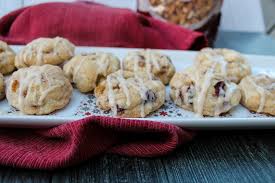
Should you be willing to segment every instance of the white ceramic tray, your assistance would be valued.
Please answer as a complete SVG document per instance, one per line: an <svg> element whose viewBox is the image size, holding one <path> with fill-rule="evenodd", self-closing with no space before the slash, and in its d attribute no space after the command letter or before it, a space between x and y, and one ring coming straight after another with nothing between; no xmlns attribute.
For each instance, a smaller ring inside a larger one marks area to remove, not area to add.
<svg viewBox="0 0 275 183"><path fill-rule="evenodd" d="M240 105L235 108L225 116L212 118L201 118L195 117L193 113L175 106L170 100L167 93L167 99L165 105L160 109L142 120L150 120L162 122L195 129L212 129L216 128L231 129L236 128L234 129L266 128L275 128L275 117L265 116L266 115L252 113ZM49 115L42 116L26 115L20 113L8 105L7 100L0 101L0 126L19 127L48 127L70 122L79 119L92 115L100 115L111 116L111 113L104 112L97 108L95 104L95 98L93 94L82 94L76 90L74 90L72 98L68 106L61 110L55 112ZM250 55L245 55L253 69L253 73L264 72L275 73L275 57ZM179 71L186 67L191 65L195 56L196 52L184 51L174 51L160 50L169 56L173 62L177 70ZM121 59L125 56L128 51L132 51L134 49L106 48L82 47L78 47L75 54L84 52L101 51L105 51L113 53ZM12 46L17 51L21 46Z"/></svg>

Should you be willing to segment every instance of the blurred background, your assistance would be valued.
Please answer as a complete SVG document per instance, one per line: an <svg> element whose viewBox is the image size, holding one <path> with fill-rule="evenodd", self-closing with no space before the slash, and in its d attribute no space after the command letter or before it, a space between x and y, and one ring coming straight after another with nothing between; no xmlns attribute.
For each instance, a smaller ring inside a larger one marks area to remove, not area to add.
<svg viewBox="0 0 275 183"><path fill-rule="evenodd" d="M217 47L223 47L234 48L240 51L251 50L251 53L259 53L255 50L260 50L261 54L274 54L275 50L275 45L272 39L275 38L275 0L243 0L241 1L235 0L183 0L106 0L94 0L94 1L117 7L130 8L137 12L137 10L148 13L157 18L174 23L182 25L191 29L202 31L208 36L211 44ZM8 1L0 0L0 17L18 8L35 4L54 1L69 2L73 0L10 0ZM189 1L197 6L192 5L198 9L189 10L187 6L183 8L180 4L184 2L188 4ZM211 9L207 9L208 5L213 8L217 4L217 10ZM258 48L260 44L261 48ZM247 49L248 46L251 49Z"/></svg>

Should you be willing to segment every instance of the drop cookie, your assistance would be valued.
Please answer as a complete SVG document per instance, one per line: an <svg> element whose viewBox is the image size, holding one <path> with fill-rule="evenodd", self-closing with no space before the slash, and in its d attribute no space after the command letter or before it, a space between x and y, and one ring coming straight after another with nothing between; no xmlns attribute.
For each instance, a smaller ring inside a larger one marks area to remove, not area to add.
<svg viewBox="0 0 275 183"><path fill-rule="evenodd" d="M28 67L32 65L35 65L40 66L45 64L58 65L71 58L74 54L74 46L71 42L64 38L58 37L54 37L56 38L39 38L35 40L34 40L21 49L17 55L15 59L15 65L17 68L21 68Z"/></svg>
<svg viewBox="0 0 275 183"><path fill-rule="evenodd" d="M67 79L62 70L58 66L48 65L41 66L33 66L26 68L20 69L12 74L8 81L6 93L7 99L10 105L16 108L25 114L38 114L36 115L48 114L52 112L65 107L69 103L72 93L72 87L69 80Z"/></svg>
<svg viewBox="0 0 275 183"><path fill-rule="evenodd" d="M76 86L81 92L88 92L93 91L96 86L110 74L120 69L120 62L118 58L112 54L110 53L98 52L96 53L92 53L84 55L78 55L74 57L68 62L64 65L63 69L66 75Z"/></svg>
<svg viewBox="0 0 275 183"><path fill-rule="evenodd" d="M210 68L214 66L214 69L215 73L219 74L225 77L229 80L235 83L239 83L243 77L251 74L251 69L250 65L246 62L245 58L238 52L233 50L227 49L219 49L205 48L200 51L197 56L195 60L195 65L198 70L200 70L200 72L204 73Z"/></svg>
<svg viewBox="0 0 275 183"><path fill-rule="evenodd" d="M263 113L275 116L275 78L272 77L266 74L260 74L256 75L251 75L246 77L241 81L239 85L241 89L242 97L241 104L250 110L259 113Z"/></svg>
<svg viewBox="0 0 275 183"><path fill-rule="evenodd" d="M172 62L169 57L163 54L156 51L150 50L140 50L142 51L137 51L129 52L127 56L124 58L123 63L123 70L134 72L144 72L148 73L149 76L152 75L157 78L161 80L165 85L168 84L171 79L175 73L175 68Z"/></svg>
<svg viewBox="0 0 275 183"><path fill-rule="evenodd" d="M241 93L239 87L235 83L231 82L222 76L215 74L213 70L208 70L205 75L201 75L197 73L195 68L190 67L181 72L175 74L170 83L171 91L170 95L175 104L185 109L190 111L194 111L198 116L218 116L229 111L234 107L239 104L241 97Z"/></svg>
<svg viewBox="0 0 275 183"><path fill-rule="evenodd" d="M153 80L147 76L147 74L143 72L136 72L124 71L120 70L107 76L107 79L100 83L95 89L95 95L97 100L97 104L99 108L105 111L111 110L115 116L129 117L134 118L144 117L160 108L164 104L165 100L165 87L160 80Z"/></svg>
<svg viewBox="0 0 275 183"><path fill-rule="evenodd" d="M5 75L10 73L15 70L14 59L15 61L15 53L8 45L8 44L2 41L0 41L0 73L4 74Z"/></svg>

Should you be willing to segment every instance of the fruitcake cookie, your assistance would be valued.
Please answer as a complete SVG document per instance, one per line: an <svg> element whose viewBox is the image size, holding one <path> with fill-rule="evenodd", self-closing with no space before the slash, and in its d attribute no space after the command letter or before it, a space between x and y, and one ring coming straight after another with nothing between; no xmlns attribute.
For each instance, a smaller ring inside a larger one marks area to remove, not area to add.
<svg viewBox="0 0 275 183"><path fill-rule="evenodd" d="M0 100L2 100L5 96L5 84L4 77L0 72Z"/></svg>
<svg viewBox="0 0 275 183"><path fill-rule="evenodd" d="M275 78L267 75L268 74L257 74L259 75L248 76L243 79L240 83L239 85L241 89L242 97L241 103L247 108L252 111L259 113L263 113L268 114L275 116Z"/></svg>
<svg viewBox="0 0 275 183"><path fill-rule="evenodd" d="M243 56L238 52L233 50L227 49L219 49L205 48L200 51L197 56L195 62L196 68L200 68L198 69L202 71L200 72L205 72L211 67L215 64L215 72L224 76L231 81L235 83L239 83L243 77L251 74L251 68L248 64Z"/></svg>
<svg viewBox="0 0 275 183"><path fill-rule="evenodd" d="M17 68L21 68L28 67L32 65L43 65L45 64L58 65L71 58L74 54L74 45L66 39L60 37L56 37L54 38L39 38L31 42L24 47L18 54L15 59L15 65Z"/></svg>
<svg viewBox="0 0 275 183"><path fill-rule="evenodd" d="M209 72L208 74L207 72L205 77L201 82L199 86L197 86L196 90L196 94L194 98L194 110L199 116L203 115L208 116L218 116L231 110L231 109L239 104L241 99L241 93L239 87L235 83L231 82L223 77L224 76L216 75L212 76L214 77L209 77Z"/></svg>
<svg viewBox="0 0 275 183"><path fill-rule="evenodd" d="M38 114L36 115L48 114L56 110L60 109L64 107L69 103L72 93L72 87L69 80L67 79L62 70L58 66L48 65L49 64L41 66L32 66L27 68L23 68L13 73L8 82L7 87L6 94L9 104L18 109L25 114Z"/></svg>
<svg viewBox="0 0 275 183"><path fill-rule="evenodd" d="M7 45L8 44L0 40L0 73L5 74L3 75L11 73L15 68L14 62L15 58L15 54L13 50Z"/></svg>
<svg viewBox="0 0 275 183"><path fill-rule="evenodd" d="M142 72L136 72L124 71L120 70L107 76L107 79L100 83L95 89L95 95L97 99L97 103L98 107L105 111L112 110L114 115L118 116L127 117L144 117L154 111L160 108L164 104L165 100L165 87L161 81L157 80L153 80L148 77L146 73Z"/></svg>
<svg viewBox="0 0 275 183"><path fill-rule="evenodd" d="M229 81L220 75L214 74L214 71L210 69L202 76L197 73L193 67L185 69L182 73L176 73L172 79L170 85L171 87L171 91L170 95L175 104L187 110L194 111L199 116L205 115L206 116L218 116L229 111L235 106L239 104L241 98L241 94L240 90L236 84Z"/></svg>
<svg viewBox="0 0 275 183"><path fill-rule="evenodd" d="M171 61L169 57L156 51L150 50L143 50L141 51L137 51L129 52L127 56L124 58L123 63L123 70L135 72L140 71L147 72L148 75L152 75L157 78L161 80L165 85L168 84L171 79L175 73L175 68Z"/></svg>
<svg viewBox="0 0 275 183"><path fill-rule="evenodd" d="M190 68L186 68L183 72L176 72L176 73L173 77L170 82L170 88L171 86L170 95L171 99L173 100L175 104L187 110L192 111L193 111L193 99L195 96L195 81L193 77L194 72L194 68L192 67L188 67Z"/></svg>
<svg viewBox="0 0 275 183"><path fill-rule="evenodd" d="M77 88L82 92L88 92L93 90L99 82L106 78L109 74L119 70L120 66L120 62L117 57L109 53L99 52L95 53L92 53L84 55L78 55L74 57L68 62L64 65L63 69L66 75L71 81L71 82L75 83Z"/></svg>

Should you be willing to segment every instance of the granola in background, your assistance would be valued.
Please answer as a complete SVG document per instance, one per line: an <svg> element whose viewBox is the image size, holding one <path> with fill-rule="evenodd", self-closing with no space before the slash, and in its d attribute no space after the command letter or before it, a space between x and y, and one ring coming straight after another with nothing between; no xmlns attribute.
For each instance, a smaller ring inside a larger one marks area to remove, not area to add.
<svg viewBox="0 0 275 183"><path fill-rule="evenodd" d="M209 44L212 45L215 39L217 32L220 20L220 13L222 2L222 0L140 0L139 3L140 7L142 7L142 11L146 10L149 14L164 21L166 21L180 25L190 29L199 31L204 32L209 41Z"/></svg>

